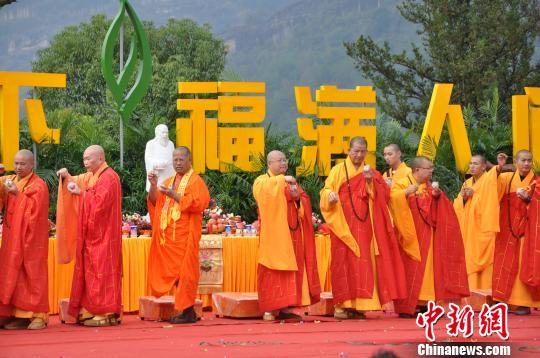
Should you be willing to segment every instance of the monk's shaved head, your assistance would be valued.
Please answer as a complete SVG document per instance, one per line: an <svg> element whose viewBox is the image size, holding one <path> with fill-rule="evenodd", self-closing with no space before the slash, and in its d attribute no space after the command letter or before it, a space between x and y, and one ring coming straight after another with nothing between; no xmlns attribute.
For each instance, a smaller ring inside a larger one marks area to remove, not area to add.
<svg viewBox="0 0 540 358"><path fill-rule="evenodd" d="M175 148L173 152L173 156L175 152L181 155L186 156L191 160L191 152L189 148L185 146L178 146L180 147Z"/></svg>
<svg viewBox="0 0 540 358"><path fill-rule="evenodd" d="M88 147L87 147L84 153L93 154L100 156L104 159L105 155L105 152L102 146L98 145L92 145Z"/></svg>
<svg viewBox="0 0 540 358"><path fill-rule="evenodd" d="M282 152L278 150L271 150L267 155L267 163L268 163L273 160L276 160L276 158L286 157L284 156L286 155Z"/></svg>
<svg viewBox="0 0 540 358"><path fill-rule="evenodd" d="M515 158L518 160L523 156L527 156L532 158L532 153L528 150L519 150L516 154Z"/></svg>
<svg viewBox="0 0 540 358"><path fill-rule="evenodd" d="M410 164L411 168L412 169L416 169L425 167L427 165L432 165L432 161L428 158L424 156L418 156L414 158L413 158Z"/></svg>
<svg viewBox="0 0 540 358"><path fill-rule="evenodd" d="M474 154L471 158L471 159L473 158L477 158L482 164L486 164L487 162L487 161L486 157L482 154L476 153L478 154Z"/></svg>
<svg viewBox="0 0 540 358"><path fill-rule="evenodd" d="M388 145L384 148L385 150L388 149L398 152L401 152L399 145L395 144L396 143L392 143Z"/></svg>
<svg viewBox="0 0 540 358"><path fill-rule="evenodd" d="M183 175L189 172L192 168L191 160L192 160L190 148L183 146L181 146L174 149L172 154L173 158L173 167L177 174Z"/></svg>
<svg viewBox="0 0 540 358"><path fill-rule="evenodd" d="M533 158L532 153L528 150L519 150L516 154L515 159L515 163L518 170L521 176L525 176L528 175L532 168L533 162Z"/></svg>
<svg viewBox="0 0 540 358"><path fill-rule="evenodd" d="M22 149L17 152L14 158L14 166L15 172L19 179L24 178L32 172L34 163L34 157L32 152L26 149Z"/></svg>
<svg viewBox="0 0 540 358"><path fill-rule="evenodd" d="M267 158L267 165L272 174L276 175L285 174L288 168L288 161L284 153L278 150L273 150L268 153Z"/></svg>
<svg viewBox="0 0 540 358"><path fill-rule="evenodd" d="M32 164L33 166L34 161L34 157L33 153L29 150L25 149L21 149L23 150L20 150L16 153L15 158L17 158L17 157L22 159L29 160Z"/></svg>
<svg viewBox="0 0 540 358"><path fill-rule="evenodd" d="M368 144L366 138L361 136L357 136L350 139L349 148L351 148L356 144L365 146L367 149Z"/></svg>
<svg viewBox="0 0 540 358"><path fill-rule="evenodd" d="M83 159L84 165L87 171L94 173L100 168L105 161L105 153L103 148L99 145L92 145L87 147L83 154Z"/></svg>

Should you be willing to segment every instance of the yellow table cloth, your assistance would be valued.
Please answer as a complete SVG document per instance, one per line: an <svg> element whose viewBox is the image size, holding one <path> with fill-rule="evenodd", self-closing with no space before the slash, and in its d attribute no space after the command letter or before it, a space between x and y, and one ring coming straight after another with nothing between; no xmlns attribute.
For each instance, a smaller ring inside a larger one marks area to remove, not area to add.
<svg viewBox="0 0 540 358"><path fill-rule="evenodd" d="M223 237L223 292L253 292L257 290L256 284L258 237ZM122 243L123 275L122 301L125 312L133 312L139 310L139 296L148 295L146 286L148 257L151 241L151 237L141 237L137 238L123 238ZM74 263L63 265L56 263L56 238L50 238L49 243L48 274L49 297L50 313L55 314L59 312L58 299L67 298L70 294ZM315 239L319 274L323 291L330 291L330 260L331 252L329 235L316 235ZM199 296L205 306L211 306L211 294Z"/></svg>

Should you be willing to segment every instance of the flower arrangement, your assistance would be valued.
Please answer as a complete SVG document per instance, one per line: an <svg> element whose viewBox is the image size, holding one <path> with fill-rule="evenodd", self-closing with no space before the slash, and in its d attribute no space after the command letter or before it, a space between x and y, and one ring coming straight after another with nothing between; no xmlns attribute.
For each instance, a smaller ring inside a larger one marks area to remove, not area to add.
<svg viewBox="0 0 540 358"><path fill-rule="evenodd" d="M203 234L210 234L223 233L227 225L230 226L231 231L230 234L235 235L239 229L243 231L246 227L246 222L242 220L241 216L231 213L227 213L221 206L220 207L215 199L211 199L209 208L203 212Z"/></svg>
<svg viewBox="0 0 540 358"><path fill-rule="evenodd" d="M124 225L135 226L137 226L138 231L149 230L151 230L151 226L150 222L149 215L143 216L140 213L136 212L132 214L123 214L123 221Z"/></svg>

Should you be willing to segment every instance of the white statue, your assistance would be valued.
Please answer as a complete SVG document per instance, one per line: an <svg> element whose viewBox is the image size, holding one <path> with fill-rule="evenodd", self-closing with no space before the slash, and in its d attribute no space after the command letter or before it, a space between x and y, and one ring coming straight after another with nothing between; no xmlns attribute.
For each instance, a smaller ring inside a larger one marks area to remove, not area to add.
<svg viewBox="0 0 540 358"><path fill-rule="evenodd" d="M158 176L158 184L162 183L165 179L175 174L172 163L172 154L174 150L174 144L169 140L168 133L168 127L163 124L158 124L155 129L155 138L147 142L145 152L145 165L147 174L151 171L157 172ZM146 191L149 192L150 184L147 178L146 181Z"/></svg>

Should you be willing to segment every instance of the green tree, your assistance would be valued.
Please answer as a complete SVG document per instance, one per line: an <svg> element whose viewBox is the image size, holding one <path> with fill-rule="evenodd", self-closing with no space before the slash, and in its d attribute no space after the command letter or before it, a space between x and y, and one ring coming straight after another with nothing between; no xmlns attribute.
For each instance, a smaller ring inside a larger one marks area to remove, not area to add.
<svg viewBox="0 0 540 358"><path fill-rule="evenodd" d="M352 59L356 68L380 90L379 104L383 111L403 124L416 119L418 115L425 114L434 83L454 83L453 100L465 106L469 105L476 109L490 97L494 87L498 89L503 104L508 108L512 94L521 93L524 85L537 84L540 77L540 62L533 59L536 42L540 28L540 3L536 0L427 0L423 1L406 0L397 8L404 18L417 26L422 42L421 46L412 45L412 52L393 53L388 43L379 45L370 37L360 36L356 42L345 44L347 53Z"/></svg>

